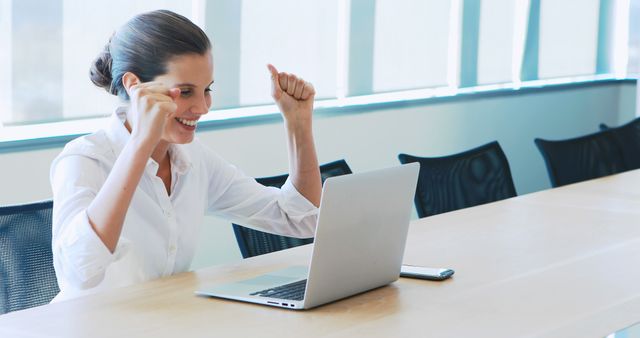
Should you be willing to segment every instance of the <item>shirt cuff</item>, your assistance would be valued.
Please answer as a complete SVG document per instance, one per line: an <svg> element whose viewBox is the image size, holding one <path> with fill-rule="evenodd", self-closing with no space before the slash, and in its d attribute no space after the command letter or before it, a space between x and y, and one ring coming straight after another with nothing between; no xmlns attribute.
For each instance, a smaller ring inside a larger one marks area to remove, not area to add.
<svg viewBox="0 0 640 338"><path fill-rule="evenodd" d="M292 183L288 177L281 189L282 194L279 203L283 209L287 211L288 217L295 222L299 222L303 219L318 214L318 208L299 192Z"/></svg>
<svg viewBox="0 0 640 338"><path fill-rule="evenodd" d="M66 233L61 234L61 244L60 251L65 262L64 266L73 274L78 284L84 287L91 287L98 284L104 277L104 273L109 265L123 257L129 249L130 245L129 241L121 237L114 253L107 248L91 226L86 211L79 213L72 219L68 227Z"/></svg>

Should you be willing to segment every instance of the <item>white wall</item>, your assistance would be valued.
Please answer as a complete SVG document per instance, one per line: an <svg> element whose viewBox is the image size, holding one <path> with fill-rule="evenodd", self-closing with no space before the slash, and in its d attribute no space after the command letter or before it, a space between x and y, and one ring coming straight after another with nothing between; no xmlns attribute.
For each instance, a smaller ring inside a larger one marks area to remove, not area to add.
<svg viewBox="0 0 640 338"><path fill-rule="evenodd" d="M398 153L404 152L421 156L439 156L461 151L495 140L500 142L509 160L518 195L551 187L543 161L533 142L534 137L562 139L596 131L600 122L617 125L633 118L635 114L635 84L616 83L557 90L548 90L499 96L481 96L415 106L358 113L316 117L315 132L319 158L323 163L344 157L355 172L396 165ZM279 174L287 171L287 156L283 128L280 122L203 132L198 136L227 159L237 165L250 175L263 176ZM48 179L49 164L61 149L52 149L0 154L0 184L3 192L0 196L0 204L9 204L49 198L51 194ZM208 217L200 248L193 265L197 267L241 259L229 221Z"/></svg>

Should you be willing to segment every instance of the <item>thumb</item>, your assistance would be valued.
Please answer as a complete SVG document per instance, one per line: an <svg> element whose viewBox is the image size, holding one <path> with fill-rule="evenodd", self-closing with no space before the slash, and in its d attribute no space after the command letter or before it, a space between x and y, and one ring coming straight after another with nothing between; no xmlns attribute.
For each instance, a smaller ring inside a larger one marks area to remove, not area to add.
<svg viewBox="0 0 640 338"><path fill-rule="evenodd" d="M181 91L180 88L172 88L170 89L169 90L169 95L171 98L171 99L175 101L180 95Z"/></svg>
<svg viewBox="0 0 640 338"><path fill-rule="evenodd" d="M279 84L279 75L277 70L272 64L268 64L267 67L271 74L272 86L272 95L274 99L279 100L282 94L282 90Z"/></svg>

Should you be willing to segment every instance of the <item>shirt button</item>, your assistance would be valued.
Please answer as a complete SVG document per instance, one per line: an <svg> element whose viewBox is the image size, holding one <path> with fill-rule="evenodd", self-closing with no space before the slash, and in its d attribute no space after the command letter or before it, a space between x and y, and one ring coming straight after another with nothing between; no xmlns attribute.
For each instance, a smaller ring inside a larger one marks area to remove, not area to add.
<svg viewBox="0 0 640 338"><path fill-rule="evenodd" d="M164 210L164 212L165 216L171 218L173 215L172 211L170 210Z"/></svg>
<svg viewBox="0 0 640 338"><path fill-rule="evenodd" d="M169 251L172 255L173 254L176 252L176 246L174 245L170 245L169 247Z"/></svg>

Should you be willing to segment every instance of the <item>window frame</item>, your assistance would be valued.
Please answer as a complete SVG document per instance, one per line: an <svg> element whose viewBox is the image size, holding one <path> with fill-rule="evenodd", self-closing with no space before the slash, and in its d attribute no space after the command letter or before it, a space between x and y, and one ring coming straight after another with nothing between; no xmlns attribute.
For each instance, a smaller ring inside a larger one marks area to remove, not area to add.
<svg viewBox="0 0 640 338"><path fill-rule="evenodd" d="M526 27L522 33L522 46L514 45L514 69L519 70L512 82L478 86L477 79L478 35L477 26L480 15L477 0L452 0L452 24L460 26L450 38L459 50L450 50L448 54L455 57L449 66L450 83L446 86L378 93L373 93L373 41L375 14L375 1L365 0L340 0L339 23L344 35L337 41L339 52L344 56L338 64L338 80L335 99L320 100L316 102L316 116L344 114L378 109L382 107L393 107L484 96L517 93L523 90L536 90L577 85L599 84L627 79L627 66L621 70L620 64L627 63L628 46L619 41L611 42L623 30L628 29L629 22L620 25L610 16L615 10L618 14L625 5L629 15L628 2L613 9L607 0L601 0L598 45L598 70L592 75L539 80L537 76L540 4L540 0L518 0L518 6L526 6L526 15L516 24ZM104 126L108 117L91 117L54 122L20 125L0 126L0 153L37 148L57 147L76 137L95 131ZM200 120L199 131L234 127L278 121L280 115L275 104L214 109ZM203 14L205 18L222 13L220 6L229 6L228 2L212 1L206 7ZM221 29L215 26L204 29L209 33L214 29ZM616 56L615 50L624 57ZM235 15L240 15L236 8Z"/></svg>

